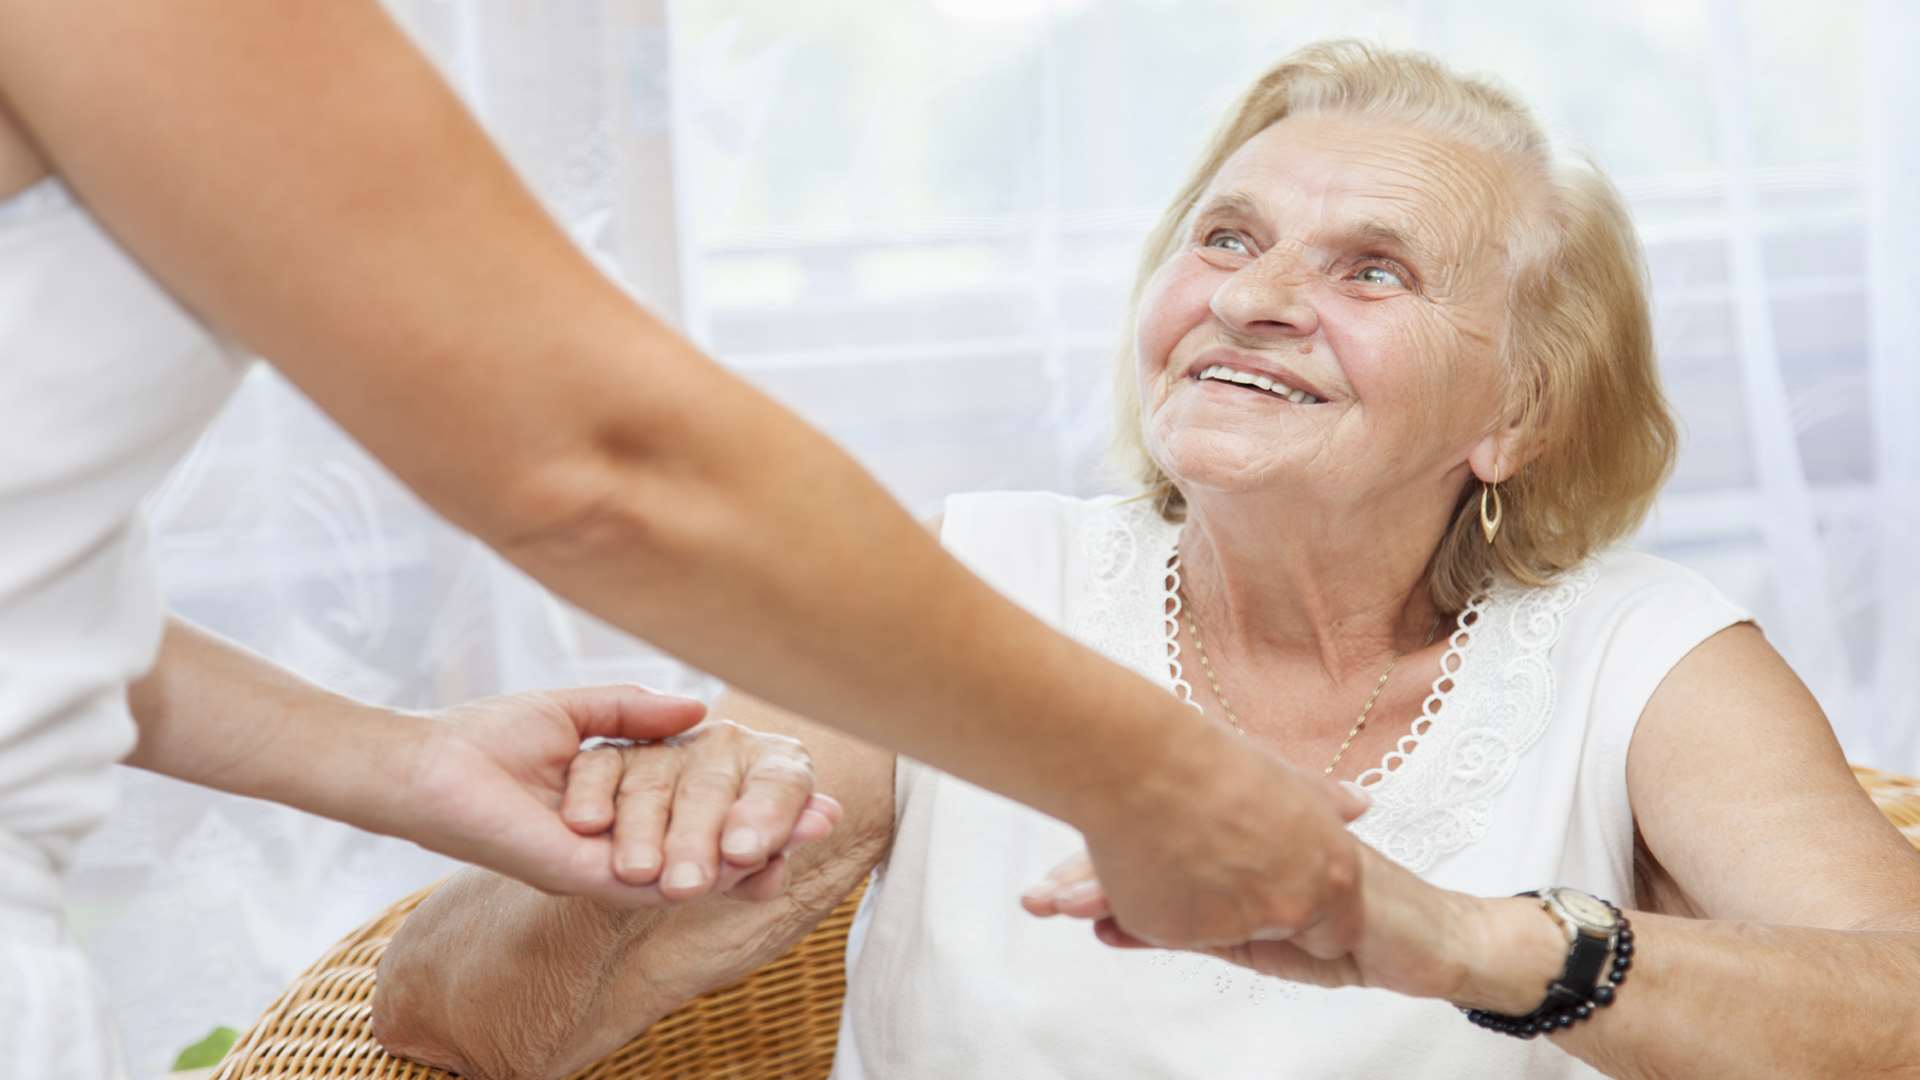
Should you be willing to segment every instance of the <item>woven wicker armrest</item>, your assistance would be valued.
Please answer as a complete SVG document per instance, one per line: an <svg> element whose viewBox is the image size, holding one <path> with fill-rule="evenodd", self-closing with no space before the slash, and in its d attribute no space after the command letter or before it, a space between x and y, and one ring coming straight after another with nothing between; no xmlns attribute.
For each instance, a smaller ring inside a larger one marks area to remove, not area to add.
<svg viewBox="0 0 1920 1080"><path fill-rule="evenodd" d="M580 1080L630 1080L660 1078L722 1080L820 1080L831 1072L844 987L844 952L848 928L865 888L857 887L813 931L784 956L739 983L704 995L665 1017L627 1045L576 1076ZM334 946L270 1005L227 1055L214 1079L355 1077L424 1080L452 1074L388 1055L370 1035L370 1014L377 967L385 948L409 913L432 891L431 886L401 900Z"/></svg>
<svg viewBox="0 0 1920 1080"><path fill-rule="evenodd" d="M1916 848L1920 848L1920 780L1867 767L1855 765L1852 771L1882 812Z"/></svg>
<svg viewBox="0 0 1920 1080"><path fill-rule="evenodd" d="M705 995L671 1014L620 1050L577 1076L582 1080L635 1080L639 1078L702 1078L706 1080L820 1080L831 1071L844 988L843 965L846 935L863 889L856 889L816 929L785 956L736 985ZM449 1074L388 1056L369 1034L370 1005L379 958L400 924L431 889L400 901L335 946L274 1001L223 1062L215 1080L367 1077L424 1080ZM1889 819L1920 848L1920 780L1855 766L1856 777Z"/></svg>

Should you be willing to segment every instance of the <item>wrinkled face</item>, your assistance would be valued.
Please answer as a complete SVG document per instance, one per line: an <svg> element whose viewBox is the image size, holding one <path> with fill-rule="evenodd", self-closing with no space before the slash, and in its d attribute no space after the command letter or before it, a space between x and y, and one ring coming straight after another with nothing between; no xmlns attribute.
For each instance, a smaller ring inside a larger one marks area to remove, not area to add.
<svg viewBox="0 0 1920 1080"><path fill-rule="evenodd" d="M1307 114L1282 119L1245 143L1224 164L1190 215L1179 246L1152 278L1143 296L1136 333L1145 442L1151 456L1183 490L1268 491L1359 501L1413 485L1438 486L1501 421L1501 386L1495 351L1507 281L1502 244L1518 204L1510 171L1486 151L1402 125L1334 114Z"/></svg>

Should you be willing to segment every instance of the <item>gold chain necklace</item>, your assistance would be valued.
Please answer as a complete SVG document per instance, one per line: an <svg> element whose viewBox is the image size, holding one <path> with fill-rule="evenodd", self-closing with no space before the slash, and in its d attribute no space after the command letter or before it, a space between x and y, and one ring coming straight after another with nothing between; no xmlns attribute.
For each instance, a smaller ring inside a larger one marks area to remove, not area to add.
<svg viewBox="0 0 1920 1080"><path fill-rule="evenodd" d="M1219 702L1229 724L1243 735L1248 734L1225 697L1210 664L1182 583L1176 589L1176 594L1204 674L1215 697ZM1322 772L1331 777L1341 759L1364 728L1371 711L1395 669L1402 654L1395 652L1371 691L1356 721L1332 759ZM1437 613L1421 648L1431 645L1441 620ZM1177 551L1168 569L1177 576L1180 565Z"/></svg>

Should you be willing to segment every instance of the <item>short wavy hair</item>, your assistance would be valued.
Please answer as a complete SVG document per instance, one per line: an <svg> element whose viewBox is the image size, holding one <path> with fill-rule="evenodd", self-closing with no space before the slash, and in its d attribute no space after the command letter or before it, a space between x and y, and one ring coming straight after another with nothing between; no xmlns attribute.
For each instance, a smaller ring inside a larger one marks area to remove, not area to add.
<svg viewBox="0 0 1920 1080"><path fill-rule="evenodd" d="M1186 499L1146 451L1133 331L1146 284L1180 244L1189 214L1224 162L1251 137L1293 113L1343 113L1404 123L1490 151L1508 163L1532 206L1517 216L1503 251L1510 273L1505 319L1497 338L1506 397L1499 422L1516 422L1534 457L1501 484L1505 514L1495 542L1489 545L1478 531L1477 483L1464 483L1450 523L1429 564L1426 584L1438 609L1458 612L1499 571L1527 584L1541 584L1630 533L1641 523L1672 467L1678 435L1657 376L1643 256L1629 214L1615 188L1587 158L1560 159L1524 104L1489 81L1454 73L1427 55L1335 40L1300 48L1262 76L1239 98L1178 194L1149 234L1132 289L1126 339L1117 364L1114 457L1171 521L1184 519Z"/></svg>

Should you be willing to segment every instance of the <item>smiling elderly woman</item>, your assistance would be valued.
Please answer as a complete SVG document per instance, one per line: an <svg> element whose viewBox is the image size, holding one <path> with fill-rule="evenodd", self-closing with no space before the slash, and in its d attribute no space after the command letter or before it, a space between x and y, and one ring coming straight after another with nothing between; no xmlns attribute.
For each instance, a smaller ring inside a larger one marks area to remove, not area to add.
<svg viewBox="0 0 1920 1080"><path fill-rule="evenodd" d="M1208 956L1108 948L1074 921L1023 916L1013 898L1064 858L1069 862L1025 899L1033 914L1103 915L1069 827L946 776L737 697L720 708L752 726L801 736L847 815L832 841L794 857L789 898L763 907L707 901L662 914L618 915L471 874L422 907L388 955L376 1018L398 1048L481 1072L560 1073L607 1052L688 997L774 957L871 869L877 872L852 944L838 1076L1528 1077L1920 1074L1920 861L1854 784L1820 709L1742 611L1688 570L1614 547L1642 519L1669 467L1676 436L1657 382L1639 252L1619 197L1593 168L1556 162L1526 110L1504 92L1415 56L1337 43L1295 53L1245 95L1148 242L1121 374L1120 442L1147 488L1132 499L994 493L950 499L939 530L947 546L1008 594L1296 766L1359 784L1372 804L1351 826L1364 874L1347 920L1289 942L1256 942ZM583 798L612 799L612 771L580 770ZM634 825L619 843L657 847L660 826ZM611 751L636 770L656 750Z"/></svg>

